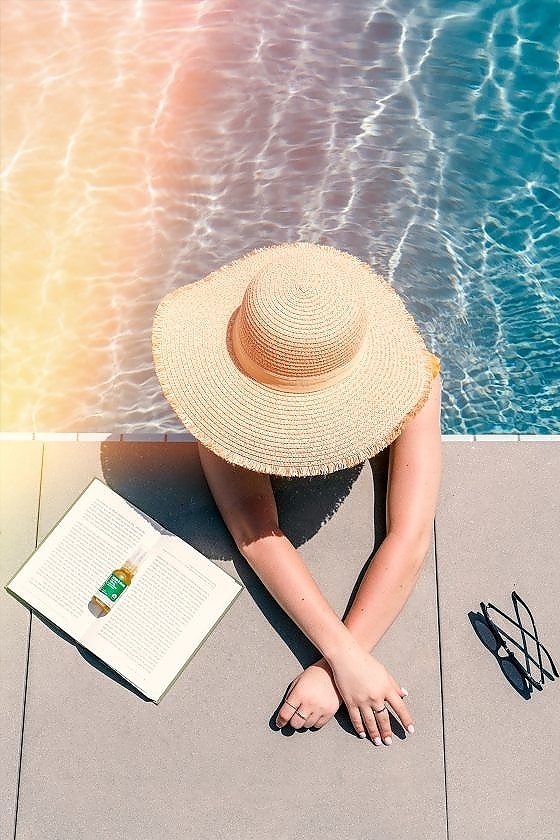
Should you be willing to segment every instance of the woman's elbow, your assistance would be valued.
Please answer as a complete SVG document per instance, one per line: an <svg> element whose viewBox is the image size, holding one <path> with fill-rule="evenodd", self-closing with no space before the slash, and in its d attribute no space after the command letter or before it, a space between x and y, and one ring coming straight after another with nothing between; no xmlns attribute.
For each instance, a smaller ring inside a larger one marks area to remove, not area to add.
<svg viewBox="0 0 560 840"><path fill-rule="evenodd" d="M433 525L428 526L399 533L390 533L387 538L395 544L399 554L404 558L411 574L415 579L420 574L431 546L433 538Z"/></svg>

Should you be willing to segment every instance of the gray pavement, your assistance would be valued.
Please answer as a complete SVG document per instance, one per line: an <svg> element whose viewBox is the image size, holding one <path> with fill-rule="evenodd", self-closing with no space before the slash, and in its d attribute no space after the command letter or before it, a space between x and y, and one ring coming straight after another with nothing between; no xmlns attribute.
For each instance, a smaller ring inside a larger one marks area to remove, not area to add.
<svg viewBox="0 0 560 840"><path fill-rule="evenodd" d="M490 599L511 614L510 590L516 589L532 607L543 643L560 659L560 573L557 539L560 529L560 446L557 440L457 440L444 442L445 470L433 544L418 586L399 619L381 643L378 655L409 690L417 734L395 738L394 746L377 748L354 737L343 713L320 732L278 732L271 722L286 686L314 654L294 626L281 613L235 551L206 488L193 443L1 440L1 576L4 585L94 475L224 566L246 585L242 594L159 706L143 700L5 593L0 593L2 644L2 728L0 836L20 840L195 838L199 840L345 840L508 838L527 834L536 840L557 840L560 821L560 733L556 724L560 679L524 698L521 683L507 681L495 657L481 643L468 616ZM383 505L383 462L323 478L278 482L277 491L283 527L298 545L330 600L340 611L381 530L373 531Z"/></svg>

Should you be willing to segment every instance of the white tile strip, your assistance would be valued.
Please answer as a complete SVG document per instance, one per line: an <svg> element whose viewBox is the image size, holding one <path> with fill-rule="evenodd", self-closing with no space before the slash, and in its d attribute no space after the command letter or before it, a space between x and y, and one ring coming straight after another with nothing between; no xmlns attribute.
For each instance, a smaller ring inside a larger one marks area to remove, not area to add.
<svg viewBox="0 0 560 840"><path fill-rule="evenodd" d="M109 439L113 439L120 440L121 435L114 435L110 433L96 433L80 432L77 437L79 442L103 442Z"/></svg>
<svg viewBox="0 0 560 840"><path fill-rule="evenodd" d="M72 441L83 442L103 442L107 441L138 442L194 442L195 438L188 432L175 432L159 433L149 432L143 433L139 432L122 434L117 433L79 432L4 432L0 431L0 441L23 441L62 442ZM447 443L462 442L560 442L560 434L481 434L474 435L458 433L459 434L442 434L442 440Z"/></svg>
<svg viewBox="0 0 560 840"><path fill-rule="evenodd" d="M513 441L518 442L519 440L519 435L515 434L476 434L475 437L475 441L494 442L504 441L509 442Z"/></svg>
<svg viewBox="0 0 560 840"><path fill-rule="evenodd" d="M520 435L520 442L560 442L560 434L551 434L545 435Z"/></svg>
<svg viewBox="0 0 560 840"><path fill-rule="evenodd" d="M560 434L538 434L534 435L528 434L505 434L497 433L495 434L478 434L474 435L462 434L442 434L442 440L447 443L462 442L540 442L546 443L555 442L560 442Z"/></svg>
<svg viewBox="0 0 560 840"><path fill-rule="evenodd" d="M161 433L144 433L128 433L121 436L122 442L142 442L146 443L151 442L165 442L165 434Z"/></svg>
<svg viewBox="0 0 560 840"><path fill-rule="evenodd" d="M34 439L38 441L45 442L77 441L78 439L77 433L50 433L36 432L34 435Z"/></svg>

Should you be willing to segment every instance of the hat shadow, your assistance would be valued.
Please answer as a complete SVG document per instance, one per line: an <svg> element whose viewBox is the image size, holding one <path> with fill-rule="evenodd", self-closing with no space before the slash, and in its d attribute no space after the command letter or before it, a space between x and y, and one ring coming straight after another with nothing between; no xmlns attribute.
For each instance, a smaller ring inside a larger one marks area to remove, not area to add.
<svg viewBox="0 0 560 840"><path fill-rule="evenodd" d="M110 487L166 529L185 540L196 549L213 560L231 562L238 576L256 605L268 622L304 667L317 659L320 654L278 605L238 551L217 509L203 474L195 442L134 442L106 441L101 446L100 460L104 479ZM282 528L294 545L299 547L313 537L341 506L365 466L361 465L326 475L300 478L271 477ZM371 460L375 496L374 511L376 546L384 537L387 458L385 453ZM356 583L356 589L369 562L369 556Z"/></svg>
<svg viewBox="0 0 560 840"><path fill-rule="evenodd" d="M128 442L108 440L101 444L100 458L103 477L109 486L166 529L190 543L193 547L215 560L235 561L240 555L217 509L206 482L200 462L196 442ZM271 477L281 523L293 544L298 547L313 537L338 509L347 496L363 468L361 464L355 467L327 475L298 478Z"/></svg>

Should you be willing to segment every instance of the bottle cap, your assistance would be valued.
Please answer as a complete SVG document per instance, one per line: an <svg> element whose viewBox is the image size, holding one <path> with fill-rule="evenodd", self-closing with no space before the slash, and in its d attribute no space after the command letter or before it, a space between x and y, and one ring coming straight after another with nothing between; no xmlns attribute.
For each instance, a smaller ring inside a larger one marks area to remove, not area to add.
<svg viewBox="0 0 560 840"><path fill-rule="evenodd" d="M128 558L126 558L122 564L122 568L126 569L131 572L135 573L138 569L142 562L146 556L146 551L143 546L139 546L133 551Z"/></svg>

